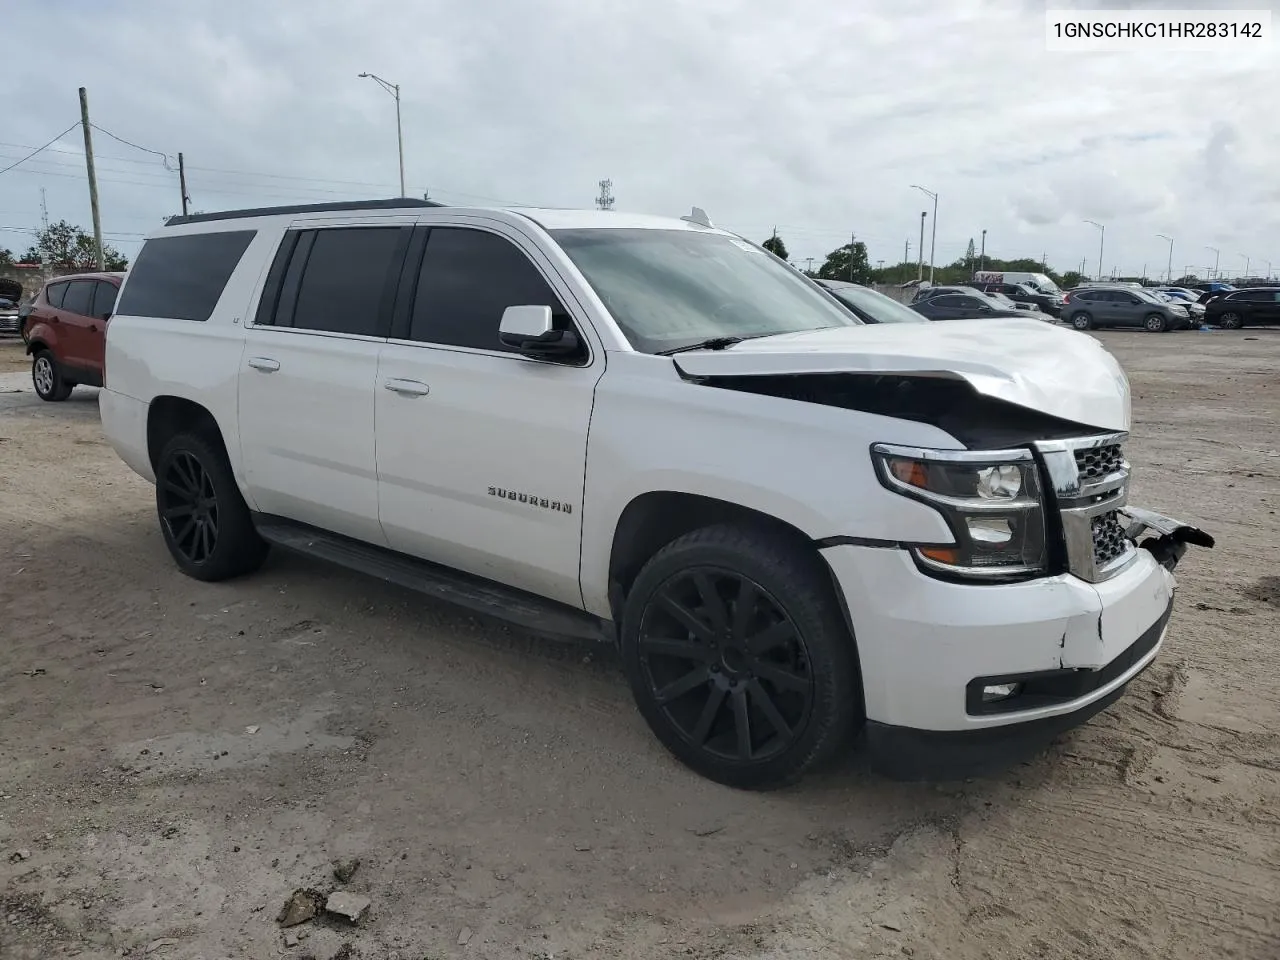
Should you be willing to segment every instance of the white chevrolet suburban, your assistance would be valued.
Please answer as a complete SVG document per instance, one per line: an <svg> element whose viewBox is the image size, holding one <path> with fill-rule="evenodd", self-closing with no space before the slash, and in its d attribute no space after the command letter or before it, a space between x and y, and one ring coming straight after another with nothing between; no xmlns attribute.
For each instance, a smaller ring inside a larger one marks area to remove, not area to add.
<svg viewBox="0 0 1280 960"><path fill-rule="evenodd" d="M947 778L1008 762L1104 708L1158 655L1173 604L1173 568L1191 543L1213 546L1201 530L1127 505L1130 392L1119 364L1090 336L1024 319L866 325L817 284L759 247L711 225L701 210L679 220L599 211L466 209L398 199L175 217L148 238L126 279L108 329L101 415L107 437L128 466L155 485L160 529L178 567L195 578L220 581L258 569L271 545L311 554L539 631L616 642L641 714L662 743L692 770L729 785L760 789L793 781L861 737L878 767L894 777Z"/></svg>

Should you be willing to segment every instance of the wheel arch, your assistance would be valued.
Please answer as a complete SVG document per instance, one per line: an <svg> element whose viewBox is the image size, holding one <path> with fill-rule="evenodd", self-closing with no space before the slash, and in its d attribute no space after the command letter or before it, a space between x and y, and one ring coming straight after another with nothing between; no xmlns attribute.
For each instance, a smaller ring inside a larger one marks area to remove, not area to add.
<svg viewBox="0 0 1280 960"><path fill-rule="evenodd" d="M762 511L733 502L687 492L664 490L646 492L636 496L624 507L615 525L610 552L608 575L610 602L617 622L621 604L643 565L668 543L693 530L722 523L740 523L770 530L821 556L812 538L792 524Z"/></svg>

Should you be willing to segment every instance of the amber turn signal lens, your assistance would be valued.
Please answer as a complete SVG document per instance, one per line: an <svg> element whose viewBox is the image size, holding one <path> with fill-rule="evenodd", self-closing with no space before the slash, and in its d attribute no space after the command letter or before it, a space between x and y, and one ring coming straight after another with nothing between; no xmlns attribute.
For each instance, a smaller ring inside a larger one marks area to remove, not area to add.
<svg viewBox="0 0 1280 960"><path fill-rule="evenodd" d="M951 565L958 565L960 561L960 551L954 548L937 548L930 547L919 549L919 553L925 557L940 563Z"/></svg>
<svg viewBox="0 0 1280 960"><path fill-rule="evenodd" d="M928 485L927 471L922 463L912 460L895 458L888 461L889 468L894 477L904 483L923 489L927 489Z"/></svg>

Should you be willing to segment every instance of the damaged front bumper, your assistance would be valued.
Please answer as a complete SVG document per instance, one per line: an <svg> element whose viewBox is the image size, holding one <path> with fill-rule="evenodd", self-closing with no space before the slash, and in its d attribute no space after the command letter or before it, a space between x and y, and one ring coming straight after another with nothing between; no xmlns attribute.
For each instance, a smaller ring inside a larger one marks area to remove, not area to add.
<svg viewBox="0 0 1280 960"><path fill-rule="evenodd" d="M1118 511L1127 522L1125 536L1141 549L1149 551L1161 566L1172 572L1190 544L1212 549L1215 544L1214 538L1198 528L1178 520L1142 508L1127 506ZM1148 532L1155 535L1140 540Z"/></svg>
<svg viewBox="0 0 1280 960"><path fill-rule="evenodd" d="M1082 723L1120 698L1130 682L1157 658L1172 613L1175 585L1173 570L1190 545L1213 547L1214 538L1193 525L1140 508L1125 506L1118 518L1135 549L1123 570L1095 584L1067 574L1002 586L950 584L924 577L911 563L905 552L852 546L823 550L846 597L862 664L867 723L864 732L873 768L895 779L949 780L998 771L1043 749L1055 736ZM1016 690L1001 702L992 702L989 693Z"/></svg>

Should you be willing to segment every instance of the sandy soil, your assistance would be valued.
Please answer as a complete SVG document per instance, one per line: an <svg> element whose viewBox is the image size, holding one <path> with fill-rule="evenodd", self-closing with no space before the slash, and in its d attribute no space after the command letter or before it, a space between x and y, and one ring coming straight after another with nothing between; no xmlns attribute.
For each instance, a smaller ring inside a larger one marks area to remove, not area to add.
<svg viewBox="0 0 1280 960"><path fill-rule="evenodd" d="M0 956L12 960L53 957L258 958L771 958L1270 958L1280 957L1280 585L1274 549L1280 540L1280 332L1103 335L1128 368L1134 386L1136 501L1203 525L1220 543L1183 561L1175 619L1163 655L1119 703L1030 763L989 780L908 786L874 778L858 758L780 794L742 794L700 780L670 760L644 728L610 654L525 636L353 574L280 555L245 582L206 586L180 576L167 557L154 520L151 488L126 470L100 436L94 390L79 389L66 404L42 404L31 394L25 359L0 362ZM282 931L276 913L296 888L348 889L373 901L362 927L323 919ZM333 879L331 861L354 857L362 863L345 885Z"/></svg>

